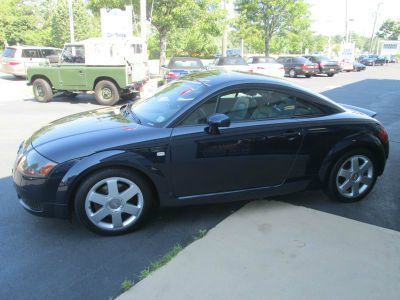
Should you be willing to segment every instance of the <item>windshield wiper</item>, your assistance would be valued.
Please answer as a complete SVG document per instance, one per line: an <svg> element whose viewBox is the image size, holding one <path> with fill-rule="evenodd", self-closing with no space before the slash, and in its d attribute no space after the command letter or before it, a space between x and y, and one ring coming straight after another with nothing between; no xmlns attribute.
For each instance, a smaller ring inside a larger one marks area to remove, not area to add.
<svg viewBox="0 0 400 300"><path fill-rule="evenodd" d="M121 105L120 111L128 112L138 124L141 124L141 120L140 119L131 108L131 104L126 104L122 106Z"/></svg>

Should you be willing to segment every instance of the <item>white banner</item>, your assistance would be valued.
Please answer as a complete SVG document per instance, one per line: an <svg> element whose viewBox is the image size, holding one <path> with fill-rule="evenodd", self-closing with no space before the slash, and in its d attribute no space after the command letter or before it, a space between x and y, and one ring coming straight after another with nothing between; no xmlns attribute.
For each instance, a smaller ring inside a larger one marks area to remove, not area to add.
<svg viewBox="0 0 400 300"><path fill-rule="evenodd" d="M123 38L128 39L132 38L133 34L132 17L132 6L126 6L125 10L118 9L114 9L108 10L105 8L100 9L101 19L101 25L102 37L107 38Z"/></svg>

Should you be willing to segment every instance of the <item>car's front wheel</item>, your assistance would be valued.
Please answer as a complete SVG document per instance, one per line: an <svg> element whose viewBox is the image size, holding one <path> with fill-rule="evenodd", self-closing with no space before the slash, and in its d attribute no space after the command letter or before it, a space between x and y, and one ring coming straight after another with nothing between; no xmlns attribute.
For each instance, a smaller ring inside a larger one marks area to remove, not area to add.
<svg viewBox="0 0 400 300"><path fill-rule="evenodd" d="M51 87L49 83L44 79L38 78L40 79L35 79L32 85L33 87L33 91L35 99L40 102L48 102L52 99L53 95L53 92Z"/></svg>
<svg viewBox="0 0 400 300"><path fill-rule="evenodd" d="M367 196L372 189L377 179L375 164L371 154L367 151L359 149L351 151L340 157L335 163L332 168L328 179L327 188L328 195L333 199L342 202L356 202Z"/></svg>
<svg viewBox="0 0 400 300"><path fill-rule="evenodd" d="M75 201L75 210L77 217L87 228L96 233L104 235L116 235L130 232L137 228L149 215L154 203L154 196L146 180L139 174L133 171L122 169L108 169L98 171L86 179L80 186L76 194Z"/></svg>

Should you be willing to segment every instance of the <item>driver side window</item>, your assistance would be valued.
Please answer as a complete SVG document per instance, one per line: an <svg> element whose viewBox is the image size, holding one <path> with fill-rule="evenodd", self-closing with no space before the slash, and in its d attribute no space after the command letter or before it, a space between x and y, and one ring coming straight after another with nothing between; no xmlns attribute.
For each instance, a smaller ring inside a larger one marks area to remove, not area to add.
<svg viewBox="0 0 400 300"><path fill-rule="evenodd" d="M189 115L182 123L182 125L194 125L207 124L207 118L216 113L220 113L229 116L231 122L253 121L306 116L319 115L323 112L315 107L288 94L269 90L259 89L250 89L246 90L240 90L216 96L204 103Z"/></svg>

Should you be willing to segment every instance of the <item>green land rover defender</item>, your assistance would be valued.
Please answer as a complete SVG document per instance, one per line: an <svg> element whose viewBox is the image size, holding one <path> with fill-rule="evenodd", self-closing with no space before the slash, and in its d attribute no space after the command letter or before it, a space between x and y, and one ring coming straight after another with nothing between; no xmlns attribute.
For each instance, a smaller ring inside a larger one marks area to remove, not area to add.
<svg viewBox="0 0 400 300"><path fill-rule="evenodd" d="M47 102L51 100L54 94L61 92L70 96L74 96L82 92L94 92L97 102L102 105L114 105L121 99L132 99L140 90L143 85L149 78L147 60L147 52L144 43L138 38L128 40L97 38L93 38L75 43L66 44L63 50L58 64L45 64L38 66L28 68L27 73L28 85L32 85L35 99L41 102Z"/></svg>

